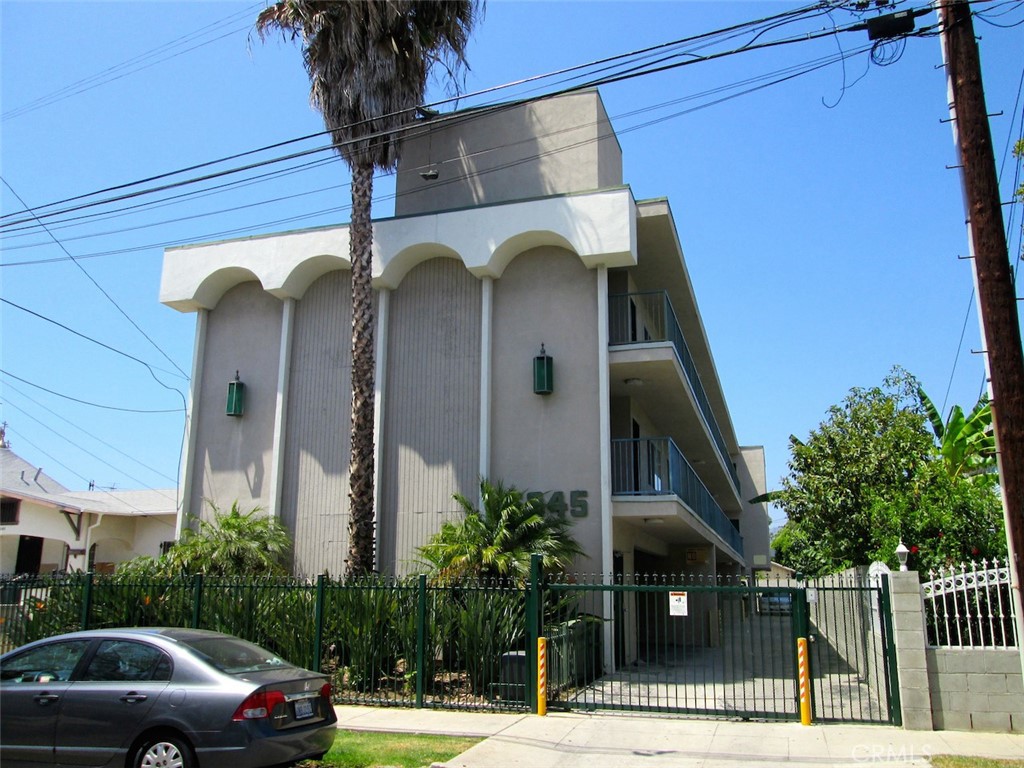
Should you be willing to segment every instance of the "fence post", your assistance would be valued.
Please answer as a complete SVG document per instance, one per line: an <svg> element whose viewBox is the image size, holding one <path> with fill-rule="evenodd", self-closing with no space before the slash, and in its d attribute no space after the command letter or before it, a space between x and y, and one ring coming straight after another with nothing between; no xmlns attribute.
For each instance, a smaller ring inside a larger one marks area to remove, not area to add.
<svg viewBox="0 0 1024 768"><path fill-rule="evenodd" d="M811 641L809 607L806 587L800 587L791 591L792 601L792 624L793 638L796 642L801 638ZM806 672L808 684L807 693L811 716L813 717L814 703L813 687L814 671L809 651L806 658ZM797 643L794 641L794 662L796 675L797 707L797 712L801 712L800 689L800 669L801 665ZM797 580L802 582L804 577L800 574L796 575Z"/></svg>
<svg viewBox="0 0 1024 768"><path fill-rule="evenodd" d="M892 610L889 579L887 575L881 573L880 580L879 601L880 625L882 636L882 642L886 659L886 669L885 680L890 722L896 726L902 726L902 714L898 675L898 669L892 622Z"/></svg>
<svg viewBox="0 0 1024 768"><path fill-rule="evenodd" d="M426 575L421 573L418 578L418 588L416 650L416 691L415 708L423 708L426 666L425 659L426 633L426 610L427 606Z"/></svg>
<svg viewBox="0 0 1024 768"><path fill-rule="evenodd" d="M537 679L538 665L538 658L537 654L538 640L541 635L540 616L542 593L541 585L542 575L542 555L534 553L531 557L530 568L530 579L527 592L526 611L526 663L526 673L524 681L526 690L526 700L531 712L538 713L538 701L536 685L532 684Z"/></svg>
<svg viewBox="0 0 1024 768"><path fill-rule="evenodd" d="M202 574L195 574L193 578L193 605L192 628L199 628L200 624L202 605L203 579Z"/></svg>
<svg viewBox="0 0 1024 768"><path fill-rule="evenodd" d="M325 588L324 573L317 576L314 612L314 632L313 657L310 669L317 671L321 671L322 667L322 651L324 608Z"/></svg>
<svg viewBox="0 0 1024 768"><path fill-rule="evenodd" d="M93 572L90 571L85 574L85 580L83 586L82 604L81 608L80 625L81 630L87 630L89 627L89 617L91 609L93 580Z"/></svg>

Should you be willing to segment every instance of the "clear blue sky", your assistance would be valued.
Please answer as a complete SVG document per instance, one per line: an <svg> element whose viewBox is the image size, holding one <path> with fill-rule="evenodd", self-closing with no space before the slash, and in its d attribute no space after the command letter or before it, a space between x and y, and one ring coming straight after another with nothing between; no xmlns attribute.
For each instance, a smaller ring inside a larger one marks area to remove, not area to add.
<svg viewBox="0 0 1024 768"><path fill-rule="evenodd" d="M866 54L718 104L716 89L865 46L866 32L853 32L715 60L605 86L601 91L623 148L626 179L637 198L668 196L739 441L765 445L771 487L786 471L788 435L806 436L852 386L876 386L896 363L917 375L936 403L973 405L982 386L983 370L969 263L960 188L947 109L938 38L911 38L890 66L871 65ZM69 487L166 488L175 486L187 382L176 367L190 374L195 319L160 305L158 295L164 245L348 221L348 170L338 160L270 180L114 215L109 207L81 210L104 216L52 225L66 252L40 229L4 232L0 287L3 297L66 328L5 304L2 308L1 412L14 450ZM308 104L308 84L297 45L247 38L261 2L25 2L1 0L0 174L31 208L319 131L323 124ZM491 2L471 45L465 93L798 8L791 2ZM986 91L991 122L1006 202L1020 169L1005 148L1021 134L1024 31L1024 3L977 5ZM842 10L766 33L759 41L824 30L856 20ZM1020 251L1021 206L1005 206L1012 250ZM390 179L378 180L375 216L391 215ZM3 186L2 213L17 213L22 204ZM147 413L102 409L48 393L39 387L79 400ZM493 99L528 93L522 86L486 97ZM115 308L114 301L154 341L153 345ZM750 35L700 53L740 46ZM543 80L537 92L554 90L554 80Z"/></svg>

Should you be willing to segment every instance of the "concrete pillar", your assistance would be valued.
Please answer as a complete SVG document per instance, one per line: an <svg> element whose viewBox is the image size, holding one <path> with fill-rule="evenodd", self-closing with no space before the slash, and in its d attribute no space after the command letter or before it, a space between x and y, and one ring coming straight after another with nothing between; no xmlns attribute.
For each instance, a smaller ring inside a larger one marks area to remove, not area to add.
<svg viewBox="0 0 1024 768"><path fill-rule="evenodd" d="M918 573L911 572L894 572L890 574L894 635L898 673L903 727L909 730L933 730L931 703L926 653L926 637L923 601Z"/></svg>

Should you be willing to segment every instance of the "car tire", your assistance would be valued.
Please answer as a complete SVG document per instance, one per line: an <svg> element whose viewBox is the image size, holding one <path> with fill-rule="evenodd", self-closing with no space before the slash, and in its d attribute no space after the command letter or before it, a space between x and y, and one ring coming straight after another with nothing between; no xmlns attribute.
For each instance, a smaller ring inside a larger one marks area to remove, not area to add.
<svg viewBox="0 0 1024 768"><path fill-rule="evenodd" d="M191 748L187 741L180 736L169 734L154 734L145 738L140 744L131 763L132 768L196 768L196 763L193 758Z"/></svg>

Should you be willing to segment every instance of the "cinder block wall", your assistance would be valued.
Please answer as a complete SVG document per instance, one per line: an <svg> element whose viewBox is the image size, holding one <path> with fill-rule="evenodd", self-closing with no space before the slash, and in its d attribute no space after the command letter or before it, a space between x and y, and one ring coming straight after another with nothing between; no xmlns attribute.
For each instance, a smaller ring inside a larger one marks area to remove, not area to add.
<svg viewBox="0 0 1024 768"><path fill-rule="evenodd" d="M937 729L1024 732L1024 686L1019 655L1017 649L965 649L931 648L926 650L933 722Z"/></svg>
<svg viewBox="0 0 1024 768"><path fill-rule="evenodd" d="M926 641L924 603L917 572L891 573L892 608L902 713L904 727L913 730L943 729L1006 732L1024 732L1024 686L1019 649L929 648Z"/></svg>
<svg viewBox="0 0 1024 768"><path fill-rule="evenodd" d="M929 679L926 654L926 637L924 621L924 609L918 573L912 572L893 572L890 577L893 619L903 727L909 730L933 730Z"/></svg>

